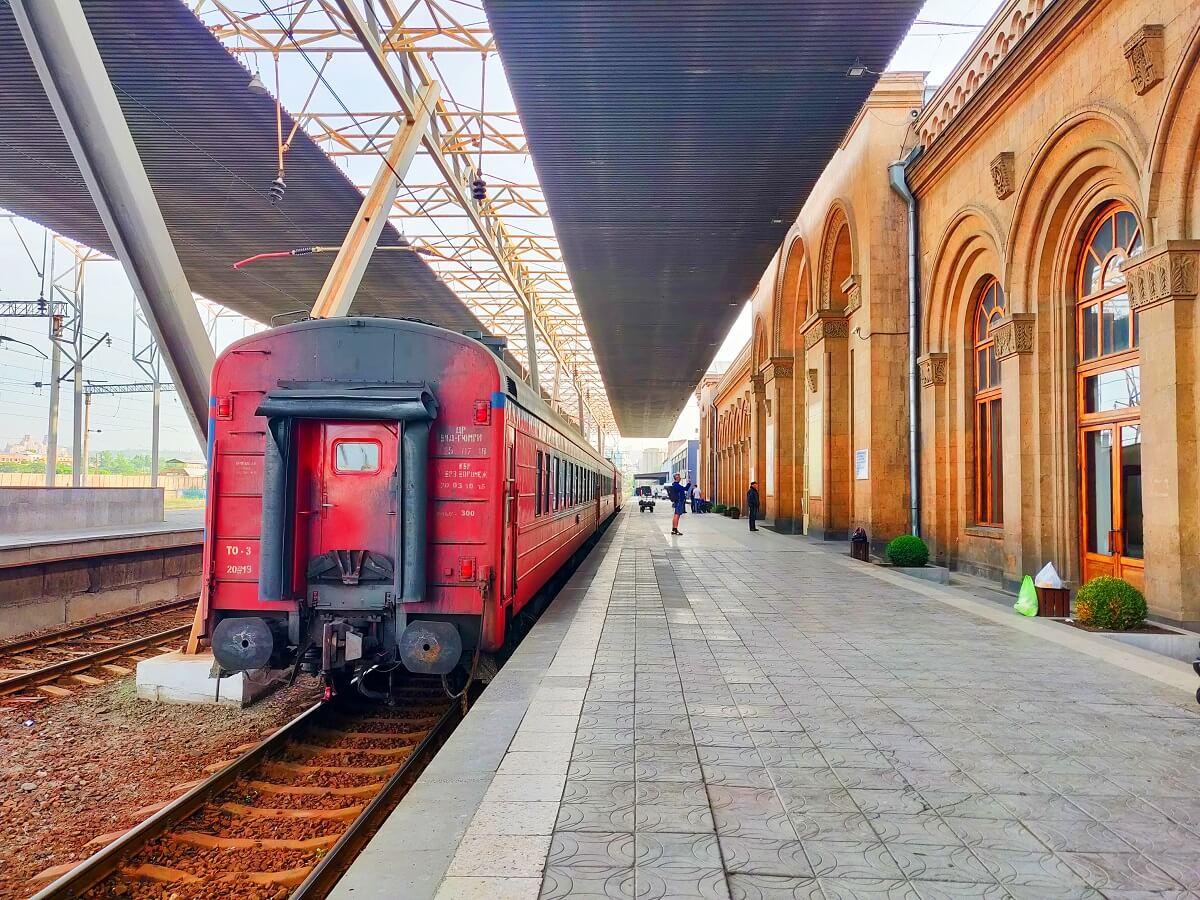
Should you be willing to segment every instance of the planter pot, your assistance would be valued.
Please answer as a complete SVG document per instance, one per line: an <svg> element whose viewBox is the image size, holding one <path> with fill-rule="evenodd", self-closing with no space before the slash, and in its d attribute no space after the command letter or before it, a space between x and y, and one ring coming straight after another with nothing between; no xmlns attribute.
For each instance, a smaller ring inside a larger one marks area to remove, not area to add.
<svg viewBox="0 0 1200 900"><path fill-rule="evenodd" d="M740 514L738 510L733 510L730 514L731 519L736 519L740 518Z"/></svg>
<svg viewBox="0 0 1200 900"><path fill-rule="evenodd" d="M923 567L910 567L884 566L890 571L931 582L941 584L949 584L949 570L943 567L927 565Z"/></svg>
<svg viewBox="0 0 1200 900"><path fill-rule="evenodd" d="M1152 633L1109 631L1092 631L1088 629L1078 629L1116 642L1146 650L1166 657L1190 663L1197 658L1196 648L1199 634L1148 622L1169 633ZM1062 623L1074 628L1069 621Z"/></svg>

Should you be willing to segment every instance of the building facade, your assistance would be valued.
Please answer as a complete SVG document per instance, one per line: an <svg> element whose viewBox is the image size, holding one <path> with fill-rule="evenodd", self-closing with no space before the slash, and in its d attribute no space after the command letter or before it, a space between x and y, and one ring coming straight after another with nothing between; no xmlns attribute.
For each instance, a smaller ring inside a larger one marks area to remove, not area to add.
<svg viewBox="0 0 1200 900"><path fill-rule="evenodd" d="M1178 622L1200 621L1200 493L1198 480L1196 295L1200 250L1200 5L1184 0L1008 0L945 83L927 98L920 75L884 75L816 186L753 296L754 328L743 380L733 386L729 373L700 385L703 466L736 458L740 480L759 474L777 528L839 540L861 524L877 546L910 527L910 501L917 500L919 528L940 563L1011 585L1049 560L1075 585L1101 574L1115 574L1144 589L1153 613ZM889 181L888 164L919 147L905 174L918 210L919 496L909 496L907 384L908 341L906 205Z"/></svg>
<svg viewBox="0 0 1200 900"><path fill-rule="evenodd" d="M670 478L679 473L683 482L697 484L698 480L697 467L698 462L699 440L695 439L670 441L668 448L668 457L665 464Z"/></svg>

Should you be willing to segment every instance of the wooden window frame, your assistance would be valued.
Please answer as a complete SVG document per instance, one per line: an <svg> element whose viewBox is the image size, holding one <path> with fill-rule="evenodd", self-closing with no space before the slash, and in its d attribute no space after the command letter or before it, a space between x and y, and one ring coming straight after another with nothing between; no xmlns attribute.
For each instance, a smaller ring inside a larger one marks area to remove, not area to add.
<svg viewBox="0 0 1200 900"><path fill-rule="evenodd" d="M1001 527L1003 523L1003 477L1002 466L1003 438L1002 424L998 420L1002 413L1002 391L997 364L994 381L991 361L994 355L994 341L991 331L995 323L1006 314L1006 297L998 279L992 278L977 293L970 325L972 403L973 407L974 475L974 525L981 527ZM987 384L980 384L981 357L987 360ZM980 338L980 318L986 316L986 324ZM989 300L995 304L988 308Z"/></svg>

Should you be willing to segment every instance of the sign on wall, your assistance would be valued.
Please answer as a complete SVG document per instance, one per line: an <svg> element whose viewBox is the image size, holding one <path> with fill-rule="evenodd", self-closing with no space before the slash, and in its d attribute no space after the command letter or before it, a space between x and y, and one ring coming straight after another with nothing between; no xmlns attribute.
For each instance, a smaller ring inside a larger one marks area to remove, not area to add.
<svg viewBox="0 0 1200 900"><path fill-rule="evenodd" d="M868 480L869 476L869 449L858 449L855 453L855 480Z"/></svg>

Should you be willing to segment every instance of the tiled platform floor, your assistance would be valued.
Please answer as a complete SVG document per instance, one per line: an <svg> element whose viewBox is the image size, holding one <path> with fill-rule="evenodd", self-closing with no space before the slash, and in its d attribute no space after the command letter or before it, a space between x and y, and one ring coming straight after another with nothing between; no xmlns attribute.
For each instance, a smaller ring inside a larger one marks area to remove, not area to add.
<svg viewBox="0 0 1200 900"><path fill-rule="evenodd" d="M744 522L689 514L679 540L666 536L667 518L625 512L568 599L560 643L483 791L436 893L438 900L461 898L976 898L1200 898L1200 714L1185 691L930 597L931 587L896 576L877 577L829 548L766 532L750 535Z"/></svg>

